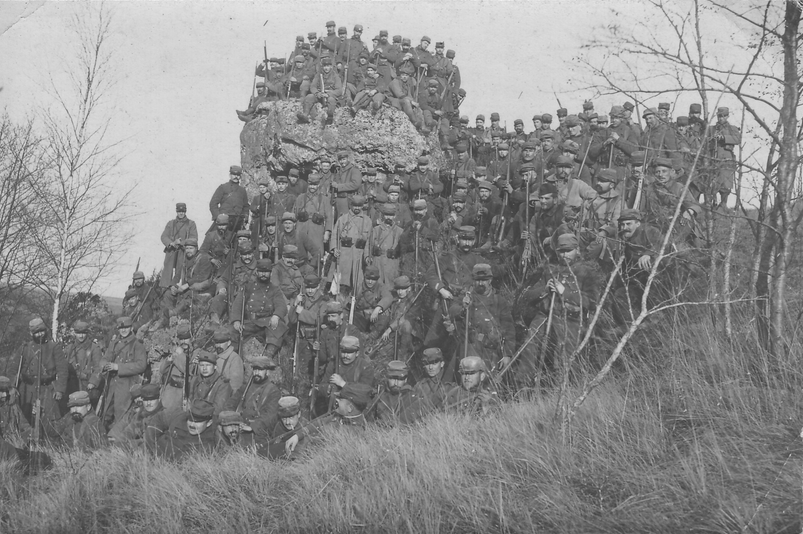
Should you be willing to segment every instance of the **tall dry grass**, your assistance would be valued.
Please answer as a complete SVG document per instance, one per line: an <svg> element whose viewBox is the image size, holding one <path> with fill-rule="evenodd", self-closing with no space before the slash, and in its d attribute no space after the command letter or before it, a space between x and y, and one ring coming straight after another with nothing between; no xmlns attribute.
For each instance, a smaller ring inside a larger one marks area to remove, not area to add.
<svg viewBox="0 0 803 534"><path fill-rule="evenodd" d="M704 312L693 317L665 315L649 324L629 349L611 380L591 396L564 437L553 422L556 394L508 403L500 412L483 419L439 415L413 428L329 433L310 458L293 463L274 463L242 453L212 458L200 457L177 466L119 450L58 456L56 469L26 481L7 469L0 472L1 532L484 532L799 532L801 511L801 415L799 350L780 360L771 360L745 332L730 340L718 336Z"/></svg>

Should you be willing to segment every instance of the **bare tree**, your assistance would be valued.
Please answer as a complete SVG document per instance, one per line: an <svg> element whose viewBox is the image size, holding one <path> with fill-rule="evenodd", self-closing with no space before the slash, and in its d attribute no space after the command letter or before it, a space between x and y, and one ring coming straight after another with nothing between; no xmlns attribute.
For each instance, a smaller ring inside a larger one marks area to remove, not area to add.
<svg viewBox="0 0 803 534"><path fill-rule="evenodd" d="M127 238L128 201L132 188L121 188L113 180L115 170L120 160L119 143L108 140L111 113L104 113L104 105L114 81L110 39L112 18L106 4L80 4L72 20L77 49L74 61L65 63L70 83L66 88L51 81L55 105L43 114L47 140L46 153L50 162L49 179L32 187L42 204L41 220L29 228L44 259L44 268L36 273L35 284L47 292L53 302L52 329L54 336L58 330L59 311L66 296L77 291L90 291L99 278L108 272L121 255Z"/></svg>

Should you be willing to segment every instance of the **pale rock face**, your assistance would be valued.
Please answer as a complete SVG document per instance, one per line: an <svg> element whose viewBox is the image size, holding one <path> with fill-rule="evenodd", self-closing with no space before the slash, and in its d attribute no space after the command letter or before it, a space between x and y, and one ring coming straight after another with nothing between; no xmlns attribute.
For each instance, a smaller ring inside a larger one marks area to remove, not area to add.
<svg viewBox="0 0 803 534"><path fill-rule="evenodd" d="M242 184L248 191L250 199L257 194L257 183L271 171L286 170L291 166L310 169L315 161L324 154L335 155L336 150L349 149L353 152L352 161L360 168L375 167L382 173L391 173L397 163L402 163L409 172L415 168L417 158L424 153L429 154L433 167L444 168L446 164L438 139L436 131L425 137L418 133L408 118L402 111L384 105L375 115L363 109L354 118L348 109L338 108L335 112L333 124L325 125L326 113L316 104L311 113L311 123L299 124L296 115L301 109L300 102L269 102L270 113L255 119L245 125L240 135L242 175ZM276 187L271 183L272 190Z"/></svg>

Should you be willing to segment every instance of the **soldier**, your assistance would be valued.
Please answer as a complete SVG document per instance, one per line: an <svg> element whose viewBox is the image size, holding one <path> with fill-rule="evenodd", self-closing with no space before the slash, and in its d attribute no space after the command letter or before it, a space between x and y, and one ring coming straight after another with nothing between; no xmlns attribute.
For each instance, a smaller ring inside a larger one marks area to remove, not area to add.
<svg viewBox="0 0 803 534"><path fill-rule="evenodd" d="M319 102L327 108L327 124L331 124L333 120L336 106L343 93L343 87L341 79L333 69L331 58L324 56L321 60L321 68L322 72L316 75L312 81L310 87L310 94L304 97L302 111L297 116L299 123L306 123L310 122L310 111L315 104Z"/></svg>
<svg viewBox="0 0 803 534"><path fill-rule="evenodd" d="M216 329L212 336L212 340L215 346L215 353L217 354L216 365L220 375L230 384L232 391L236 391L241 386L244 381L244 367L242 357L236 352L228 329ZM195 356L192 363L196 363L197 356Z"/></svg>
<svg viewBox="0 0 803 534"><path fill-rule="evenodd" d="M560 156L556 163L555 174L546 176L546 180L555 184L558 191L558 201L566 205L573 205L577 206L582 205L586 201L591 201L596 198L597 194L595 190L585 182L574 177L572 171L574 164L568 156Z"/></svg>
<svg viewBox="0 0 803 534"><path fill-rule="evenodd" d="M363 29L362 25L358 24L353 27L353 33L351 37L345 41L345 45L340 48L338 61L346 66L351 70L355 69L358 62L358 58L365 52L367 56L368 51L361 39Z"/></svg>
<svg viewBox="0 0 803 534"><path fill-rule="evenodd" d="M365 75L361 77L355 88L356 91L351 110L354 115L361 109L367 109L370 105L371 113L377 113L386 99L391 80L380 74L377 69L377 65L368 63L365 67Z"/></svg>
<svg viewBox="0 0 803 534"><path fill-rule="evenodd" d="M502 209L502 204L499 198L491 195L494 187L490 182L483 180L478 183L477 187L479 196L479 201L477 205L477 213L475 223L478 233L478 242L482 244L482 248L486 249L490 248L493 237L492 229L496 220L500 216Z"/></svg>
<svg viewBox="0 0 803 534"><path fill-rule="evenodd" d="M216 221L219 214L223 213L229 216L229 230L236 231L243 227L248 217L248 209L249 205L246 189L240 185L240 178L242 171L241 167L235 165L230 167L230 178L229 182L218 186L209 203L209 208L212 215L212 220Z"/></svg>
<svg viewBox="0 0 803 534"><path fill-rule="evenodd" d="M215 269L208 254L197 251L197 240L191 238L186 241L184 246L185 260L182 275L178 284L171 286L169 291L165 292L162 298L162 308L164 317L167 318L179 315L190 306L196 295L210 295L216 290L212 280Z"/></svg>
<svg viewBox="0 0 803 534"><path fill-rule="evenodd" d="M671 158L678 149L674 130L666 123L662 121L656 111L651 108L647 108L643 113L643 117L647 123L647 127L641 136L639 146L648 153L648 158L659 157Z"/></svg>
<svg viewBox="0 0 803 534"><path fill-rule="evenodd" d="M395 211L395 224L404 230L413 222L413 218L409 204L400 202L401 192L401 185L394 183L386 184L387 190L387 204L393 207Z"/></svg>
<svg viewBox="0 0 803 534"><path fill-rule="evenodd" d="M184 257L182 251L185 241L190 238L198 239L198 235L195 222L187 218L186 211L186 203L176 203L176 218L167 223L161 235L161 241L165 248L164 250L165 256L163 268L160 278L160 287L166 288L179 281L183 267Z"/></svg>
<svg viewBox="0 0 803 534"><path fill-rule="evenodd" d="M250 240L246 240L238 245L238 254L231 267L226 269L217 280L217 295L211 299L209 304L211 321L216 324L220 324L220 319L229 308L228 303L242 291L246 284L256 278L256 262Z"/></svg>
<svg viewBox="0 0 803 534"><path fill-rule="evenodd" d="M268 177L264 177L259 180L258 187L259 194L252 199L250 206L251 217L250 230L253 247L258 247L259 239L265 232L265 224L267 216L272 213L273 196L270 190L270 183Z"/></svg>
<svg viewBox="0 0 803 534"><path fill-rule="evenodd" d="M321 324L325 321L325 306L327 302L327 297L321 287L320 278L314 274L309 274L304 277L304 292L295 298L294 305L290 310L289 320L291 324L295 323L298 330L298 341L297 356L299 360L296 364L300 377L300 381L295 380L298 376L294 377L294 390L305 399L314 375L315 353L313 346L319 336Z"/></svg>
<svg viewBox="0 0 803 534"><path fill-rule="evenodd" d="M412 392L412 412L415 419L420 419L443 408L448 392L454 386L445 375L445 365L441 349L437 347L431 347L424 350L421 357L421 366L423 370L423 377L415 382Z"/></svg>
<svg viewBox="0 0 803 534"><path fill-rule="evenodd" d="M385 427L393 427L412 423L414 419L413 406L412 387L406 382L410 370L404 361L394 360L388 362L385 373L386 387L381 387L374 405L373 413L367 415L378 424Z"/></svg>
<svg viewBox="0 0 803 534"><path fill-rule="evenodd" d="M327 51L330 55L334 55L338 47L339 42L339 38L335 31L336 25L334 21L327 21L326 26L327 35L322 38L322 43L323 49Z"/></svg>
<svg viewBox="0 0 803 534"><path fill-rule="evenodd" d="M289 460L295 460L305 448L307 443L308 429L306 428L309 423L301 414L301 404L299 398L294 396L286 396L279 399L279 406L278 410L279 420L273 430L269 448L269 455L271 459L281 458Z"/></svg>
<svg viewBox="0 0 803 534"><path fill-rule="evenodd" d="M281 393L278 387L269 379L268 371L279 367L272 358L261 355L252 359L251 364L253 371L252 378L233 393L226 407L241 414L245 422L252 430L254 434L254 440L257 445L263 445L267 443L278 420L278 403Z"/></svg>
<svg viewBox="0 0 803 534"><path fill-rule="evenodd" d="M103 378L104 398L104 405L97 408L108 428L116 420L120 419L131 403L130 389L133 384L140 379L140 375L146 370L148 360L146 349L140 340L132 335L133 323L130 317L122 317L117 319L117 335L113 337L99 365L99 371L90 380L88 387L99 387Z"/></svg>
<svg viewBox="0 0 803 534"><path fill-rule="evenodd" d="M207 232L199 251L208 255L212 263L218 271L222 271L228 267L231 249L236 238L236 232L230 231L228 229L230 222L229 216L225 214L219 214L216 219L214 227Z"/></svg>
<svg viewBox="0 0 803 534"><path fill-rule="evenodd" d="M178 461L190 456L197 457L199 453L212 453L215 449L217 438L217 421L214 417L214 406L210 402L197 398L192 404L189 411L178 414L170 423L167 431L159 436L155 451L157 455L171 461Z"/></svg>
<svg viewBox="0 0 803 534"><path fill-rule="evenodd" d="M65 350L65 357L69 365L70 377L68 388L70 392L82 390L88 391L93 401L97 401L98 397L97 389L87 389L91 377L99 371L98 367L102 357L102 350L99 344L89 336L89 324L79 319L72 325L75 336L74 342L68 345Z"/></svg>
<svg viewBox="0 0 803 534"><path fill-rule="evenodd" d="M190 402L200 399L213 403L216 414L223 410L226 403L232 394L232 381L220 372L219 356L202 349L197 356L198 364L198 372L191 378L190 389ZM238 386L242 386L242 363L239 359L240 380ZM228 358L223 360L223 366L227 368ZM237 360L231 360L232 368ZM219 343L215 343L217 351Z"/></svg>
<svg viewBox="0 0 803 534"><path fill-rule="evenodd" d="M293 301L303 288L303 278L305 274L310 274L315 271L307 265L303 265L303 260L300 259L298 250L295 245L289 244L284 247L282 259L278 264L274 266L271 277L271 285L279 288L287 301ZM301 262L304 268L303 272L296 264L296 262Z"/></svg>
<svg viewBox="0 0 803 534"><path fill-rule="evenodd" d="M167 410L181 409L184 390L184 382L186 375L186 363L192 352L191 343L191 332L188 324L181 324L177 326L176 337L176 342L166 358L162 359L160 363L159 374L161 378L162 386L160 397L162 403Z"/></svg>
<svg viewBox="0 0 803 534"><path fill-rule="evenodd" d="M284 258L286 254L285 247L292 247L293 253L296 257L295 260L299 267L306 267L306 270L310 270L317 271L319 261L323 253L321 241L314 241L307 233L301 233L298 229L296 214L291 211L288 211L282 214L282 230L278 237L278 255Z"/></svg>
<svg viewBox="0 0 803 534"><path fill-rule="evenodd" d="M445 409L458 411L463 413L480 414L484 415L500 403L497 393L493 388L489 388L485 383L490 377L484 361L479 356L469 356L462 359L458 369L461 379L460 385L452 387L445 400Z"/></svg>
<svg viewBox="0 0 803 534"><path fill-rule="evenodd" d="M350 200L360 188L363 180L361 171L350 160L350 155L347 150L339 151L337 155L339 170L332 178L330 184L335 200L335 215L334 220L336 221L349 211Z"/></svg>
<svg viewBox="0 0 803 534"><path fill-rule="evenodd" d="M278 175L275 179L277 191L276 192L271 200L269 214L281 218L284 213L293 211L297 196L289 191L288 192L289 182L289 178L285 175Z"/></svg>
<svg viewBox="0 0 803 534"><path fill-rule="evenodd" d="M393 298L387 284L381 281L380 269L375 265L370 265L365 270L364 284L355 301L354 325L361 331L365 333L374 332L372 337L375 341L379 336L379 332L384 331L389 317L385 312L389 311Z"/></svg>
<svg viewBox="0 0 803 534"><path fill-rule="evenodd" d="M21 353L17 386L20 396L20 408L30 424L35 427L37 415L35 411L38 405L41 428L47 431L60 417L58 404L66 392L68 373L68 364L63 354L61 345L51 339L50 332L42 319L36 317L29 322L29 331L32 339L24 345Z"/></svg>
<svg viewBox="0 0 803 534"><path fill-rule="evenodd" d="M21 446L26 442L30 440L32 436L32 429L17 402L18 395L12 395L13 388L11 380L4 376L0 376L0 442L4 441L12 444L16 446Z"/></svg>
<svg viewBox="0 0 803 534"><path fill-rule="evenodd" d="M440 137L444 139L448 131L449 123L443 111L443 101L440 94L441 87L437 79L431 78L428 83L427 92L419 96L419 102L423 117L423 121L424 127L421 131L422 135L427 135L433 130L438 129Z"/></svg>
<svg viewBox="0 0 803 534"><path fill-rule="evenodd" d="M716 144L714 154L717 161L714 184L712 184L713 188L720 196L720 201L716 207L727 207L727 199L733 187L734 176L738 166L734 150L741 144L741 133L738 127L728 124L729 108L720 106L717 110L717 123L714 127L712 139Z"/></svg>
<svg viewBox="0 0 803 534"><path fill-rule="evenodd" d="M315 75L315 71L311 64L303 54L303 52L300 52L292 56L293 65L290 71L281 78L281 84L285 95L292 99L303 99L308 93L312 77Z"/></svg>
<svg viewBox="0 0 803 534"><path fill-rule="evenodd" d="M377 181L377 172L375 168L370 167L365 170L365 180L357 193L367 198L368 206L367 214L371 219L373 223L376 223L379 213L376 204L386 202L387 196L382 184Z"/></svg>
<svg viewBox="0 0 803 534"><path fill-rule="evenodd" d="M596 135L589 151L589 156L599 162L599 164L615 170L617 178L616 183L624 183L628 173L628 165L631 156L637 149L638 140L624 120L624 109L620 106L613 106L610 111L611 125L607 130L607 139Z"/></svg>
<svg viewBox="0 0 803 534"><path fill-rule="evenodd" d="M317 386L317 397L319 405L318 413L325 413L319 408L327 403L330 396L342 390L348 384L359 382L372 388L374 380L374 371L369 361L359 353L360 349L360 341L358 337L348 335L344 335L339 344L339 361L337 356L330 359L327 363L321 380Z"/></svg>
<svg viewBox="0 0 803 534"><path fill-rule="evenodd" d="M265 116L270 112L271 106L271 102L283 98L284 94L282 89L283 85L281 78L279 81L266 83L264 82L257 82L255 87L258 95L250 98L249 105L246 110L235 110L239 120L247 123L260 116Z"/></svg>
<svg viewBox="0 0 803 534"><path fill-rule="evenodd" d="M387 95L389 101L392 106L404 112L409 118L416 129L421 130L423 126L423 120L418 116L420 113L419 105L414 99L414 86L415 82L411 78L415 71L411 65L404 65L400 69L397 77L390 82Z"/></svg>
<svg viewBox="0 0 803 534"><path fill-rule="evenodd" d="M261 240L258 246L259 253L261 258L278 258L277 233L277 217L270 215L265 218L265 230L261 237Z"/></svg>
<svg viewBox="0 0 803 534"><path fill-rule="evenodd" d="M449 316L444 319L446 332L454 332L457 325L453 321L458 318L460 329L457 337L460 341L457 353L465 354L469 353L481 356L488 366L493 369L499 359L507 357L512 353L515 336L510 304L490 285L493 275L491 266L486 263L476 263L472 269L473 285L470 292L466 293L461 302L453 302L449 309ZM465 346L466 339L469 345Z"/></svg>
<svg viewBox="0 0 803 534"><path fill-rule="evenodd" d="M266 354L270 357L275 356L281 346L283 336L287 329L285 321L287 314L287 303L280 289L270 283L271 272L273 268L272 262L268 259L257 260L257 279L249 283L235 301L233 306L232 323L233 328L247 340L251 337L256 337L266 343Z"/></svg>
<svg viewBox="0 0 803 534"><path fill-rule="evenodd" d="M524 242L523 258L528 260L535 259L535 264L539 264L546 260L543 243L550 239L557 228L562 224L564 215L564 206L558 199L558 192L555 184L547 182L531 195L530 202L533 207L531 220L520 236ZM534 209L536 200L538 204L539 210ZM514 236L508 236L511 241Z"/></svg>
<svg viewBox="0 0 803 534"><path fill-rule="evenodd" d="M677 204L681 202L681 216L672 229L673 239L677 246L695 245L695 221L702 210L688 191L684 192L684 186L673 179L673 161L666 158L654 158L653 163L654 167L655 181L644 188L642 207L645 221L656 227L664 234L669 230L669 225L674 215Z"/></svg>
<svg viewBox="0 0 803 534"><path fill-rule="evenodd" d="M143 327L142 335L146 331L149 326L154 314L153 310L151 306L152 301L150 298L148 303L141 302L137 291L133 289L128 289L124 295L122 315L132 317L134 332L138 334Z"/></svg>
<svg viewBox="0 0 803 534"><path fill-rule="evenodd" d="M313 173L308 176L308 183L306 192L297 197L293 209L298 220L297 233L304 240L312 243L319 247L321 244L329 241L333 224L330 198L328 192L319 188L321 179L320 174ZM319 259L315 258L313 264L318 265Z"/></svg>
<svg viewBox="0 0 803 534"><path fill-rule="evenodd" d="M623 206L622 197L618 186L619 174L616 169L601 169L596 175L596 189L598 196L591 201L589 218L591 223L591 227L596 230L603 226L615 224L618 220L620 212Z"/></svg>
<svg viewBox="0 0 803 534"><path fill-rule="evenodd" d="M410 199L426 199L428 207L428 212L439 221L443 218L442 212L444 205L442 194L444 188L443 184L439 179L436 173L429 169L429 157L422 156L417 159L418 166L415 172L410 175L406 190Z"/></svg>
<svg viewBox="0 0 803 534"><path fill-rule="evenodd" d="M335 225L330 241L330 248L337 259L337 271L339 275L339 285L347 295L354 288L358 288L362 283L362 268L365 255L365 248L371 233L372 226L370 217L363 213L363 207L366 199L360 195L355 195L351 200L351 211L339 217Z"/></svg>
<svg viewBox="0 0 803 534"><path fill-rule="evenodd" d="M240 414L231 410L226 410L218 413L218 430L219 434L216 446L216 451L236 450L241 451L255 451L256 447L254 440L254 436Z"/></svg>
<svg viewBox="0 0 803 534"><path fill-rule="evenodd" d="M413 222L404 229L399 239L401 257L399 269L401 273L409 277L418 285L432 264L432 259L431 255L436 243L440 240L438 220L429 212L428 203L423 199L413 200Z"/></svg>
<svg viewBox="0 0 803 534"><path fill-rule="evenodd" d="M371 255L365 260L372 266L376 268L379 276L380 284L387 286L398 276L401 253L400 243L403 230L396 223L396 207L391 204L382 204L380 208L381 216L372 230L369 239L371 246Z"/></svg>
<svg viewBox="0 0 803 534"><path fill-rule="evenodd" d="M384 348L380 356L374 359L383 359L382 356L392 353L394 359L398 358L400 354L412 354L420 348L424 335L424 330L421 323L421 315L412 311L416 301L416 297L411 290L411 282L407 276L402 275L396 278L393 283L393 293L394 298L387 309L387 315L382 322L383 328L381 338ZM374 352L380 347L376 346ZM387 344L392 339L392 344Z"/></svg>
<svg viewBox="0 0 803 534"><path fill-rule="evenodd" d="M131 448L135 448L143 444L148 427L152 425L159 415L169 413L168 421L181 413L181 405L168 411L160 399L160 387L156 384L148 384L141 387L141 395L142 404L141 408L133 412L133 416L127 421L123 419L112 427L108 435L109 441L116 445Z"/></svg>
<svg viewBox="0 0 803 534"><path fill-rule="evenodd" d="M313 434L320 428L324 426L331 426L344 427L360 431L365 429L367 425L364 413L369 407L373 393L373 388L365 384L356 382L349 382L337 394L334 403L334 412L328 417L313 422L308 433Z"/></svg>
<svg viewBox="0 0 803 534"><path fill-rule="evenodd" d="M84 391L77 391L69 395L68 406L70 412L56 422L52 431L52 437L59 440L65 447L76 448L87 451L103 447L107 442L105 429L100 419L92 409L88 392Z"/></svg>

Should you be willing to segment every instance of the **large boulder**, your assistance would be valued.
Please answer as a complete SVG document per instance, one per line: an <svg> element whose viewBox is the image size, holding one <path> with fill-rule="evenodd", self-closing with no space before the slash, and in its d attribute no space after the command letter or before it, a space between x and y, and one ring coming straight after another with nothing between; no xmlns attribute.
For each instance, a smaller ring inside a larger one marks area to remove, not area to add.
<svg viewBox="0 0 803 534"><path fill-rule="evenodd" d="M250 197L256 194L256 183L271 173L293 167L311 169L314 162L326 154L333 155L337 150L348 149L352 150L354 163L361 168L374 167L383 173L392 173L396 164L402 164L409 170L413 169L419 156L428 154L436 166L443 167L445 163L436 131L427 136L422 136L403 112L386 105L374 114L365 110L359 111L354 117L347 108L338 108L335 112L333 124L325 124L326 114L317 103L313 109L311 123L299 123L296 114L302 110L299 101L278 101L268 104L269 112L256 118L245 125L240 135L241 151L241 162L244 172L243 185L248 189Z"/></svg>

